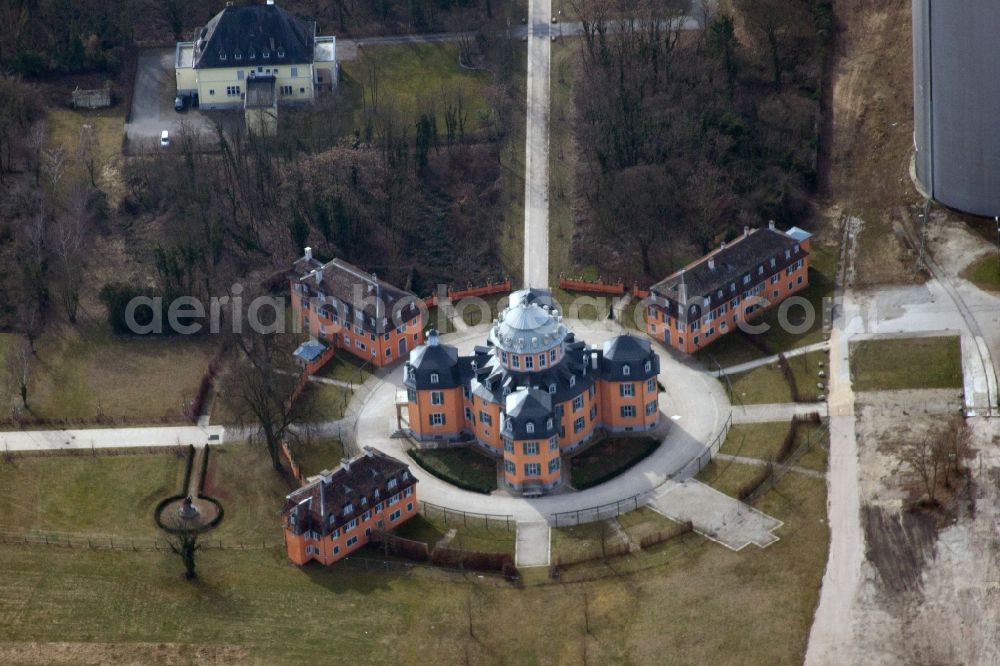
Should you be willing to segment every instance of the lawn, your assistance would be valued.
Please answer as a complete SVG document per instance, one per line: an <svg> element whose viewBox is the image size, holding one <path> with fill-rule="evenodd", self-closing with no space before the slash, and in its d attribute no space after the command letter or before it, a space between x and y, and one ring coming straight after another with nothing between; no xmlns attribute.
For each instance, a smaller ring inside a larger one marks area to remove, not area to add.
<svg viewBox="0 0 1000 666"><path fill-rule="evenodd" d="M745 404L767 404L793 402L791 390L777 361L746 372L729 376L735 397L734 402ZM818 376L819 371L828 372L828 354L824 350L790 358L788 362L798 387L800 400L808 402L815 401L822 393L816 384L827 382Z"/></svg>
<svg viewBox="0 0 1000 666"><path fill-rule="evenodd" d="M342 443L335 439L315 439L311 438L291 444L291 448L294 458L301 468L303 475L310 476L318 474L325 469L333 469L337 467L344 457L344 451Z"/></svg>
<svg viewBox="0 0 1000 666"><path fill-rule="evenodd" d="M54 149L63 148L66 165L69 175L75 178L89 180L89 175L82 161L78 158L80 141L84 126L90 127L94 137L96 149L95 153L97 167L95 177L96 185L109 195L109 204L113 210L125 190L120 171L121 153L124 129L124 109L119 106L106 109L89 110L49 109L46 119L49 145Z"/></svg>
<svg viewBox="0 0 1000 666"><path fill-rule="evenodd" d="M996 292L1000 291L1000 258L994 253L990 253L969 265L962 274L962 277L972 282L982 290Z"/></svg>
<svg viewBox="0 0 1000 666"><path fill-rule="evenodd" d="M469 446L433 449L409 449L408 454L421 467L435 476L458 487L477 492L487 494L497 489L497 468L496 461Z"/></svg>
<svg viewBox="0 0 1000 666"><path fill-rule="evenodd" d="M566 39L552 45L550 106L550 152L549 156L550 184L549 212L550 218L550 245L549 268L550 282L557 285L559 274L574 275L593 273L592 277L597 277L595 269L574 266L571 255L573 240L572 202L575 194L575 171L577 162L572 127L572 88L575 76L574 66L578 55L583 45L581 39Z"/></svg>
<svg viewBox="0 0 1000 666"><path fill-rule="evenodd" d="M602 557L602 540L607 548L612 548L620 546L625 542L615 533L609 522L605 520L568 527L552 527L551 532L551 559L554 564L558 558L568 561L579 560L594 557Z"/></svg>
<svg viewBox="0 0 1000 666"><path fill-rule="evenodd" d="M372 105L371 92L377 87L377 105L380 112L390 110L400 117L416 119L422 113L431 112L435 114L437 126L442 133L445 127L445 104L456 104L460 98L467 113L466 133L473 134L488 127L491 122L487 98L492 80L490 72L462 69L458 64L459 44L455 42L360 46L356 60L342 60L340 85L352 110L352 125L361 132L365 126L365 108Z"/></svg>
<svg viewBox="0 0 1000 666"><path fill-rule="evenodd" d="M696 479L732 497L737 497L741 488L761 474L764 467L760 465L743 464L729 461L717 460L712 460L696 475Z"/></svg>
<svg viewBox="0 0 1000 666"><path fill-rule="evenodd" d="M220 501L225 513L223 521L206 537L213 540L219 539L229 543L240 543L259 544L263 541L273 544L282 541L280 510L286 496L293 488L282 474L272 468L269 455L261 442L252 444L234 443L212 448L203 493Z"/></svg>
<svg viewBox="0 0 1000 666"><path fill-rule="evenodd" d="M103 321L72 326L53 327L36 341L37 356L33 364L33 375L28 391L29 416L41 419L56 419L71 422L94 421L101 417L135 423L186 422L185 405L195 397L202 377L217 349L218 340L207 337L176 336L127 338L112 335Z"/></svg>
<svg viewBox="0 0 1000 666"><path fill-rule="evenodd" d="M650 437L637 437L613 436L601 440L570 459L571 471L571 485L579 491L602 483L622 473L639 462L657 449L661 441Z"/></svg>
<svg viewBox="0 0 1000 666"><path fill-rule="evenodd" d="M181 490L185 458L171 450L154 454L140 453L119 455L43 456L16 456L9 462L0 462L0 530L34 530L44 532L64 532L85 535L113 535L153 538L159 535L153 521L153 510L160 500Z"/></svg>
<svg viewBox="0 0 1000 666"><path fill-rule="evenodd" d="M474 521L464 525L462 518L451 519L446 523L439 517L430 517L424 514L418 514L397 528L395 532L399 537L425 542L432 548L452 530L456 533L447 547L466 551L514 553L515 549L516 532L514 526L509 530L499 524L491 529L486 529L482 522Z"/></svg>
<svg viewBox="0 0 1000 666"><path fill-rule="evenodd" d="M347 382L362 383L370 376L371 364L363 368L360 361L356 356L339 350L334 357L321 368L316 374L318 376Z"/></svg>
<svg viewBox="0 0 1000 666"><path fill-rule="evenodd" d="M317 420L322 421L335 420L343 417L352 395L352 391L344 387L312 381L308 383L300 398L304 403L303 408Z"/></svg>
<svg viewBox="0 0 1000 666"><path fill-rule="evenodd" d="M962 360L959 336L943 337L904 338L863 341L851 344L851 371L854 390L861 391L914 389L957 388L963 387Z"/></svg>
<svg viewBox="0 0 1000 666"><path fill-rule="evenodd" d="M360 570L345 565L296 567L287 562L281 547L246 552L209 550L198 553L199 582L184 582L178 557L166 553L89 551L47 547L0 546L0 589L4 589L4 622L0 624L0 661L16 661L8 651L32 641L31 656L39 663L54 660L57 643L69 643L77 656L115 647L140 662L154 649L230 662L299 663L321 654L349 654L359 662L425 663L428 655L447 663L584 663L615 663L660 664L667 653L675 663L801 663L819 591L828 544L824 482L789 473L757 507L785 522L778 542L763 550L752 546L736 553L692 533L629 556L563 569L560 583L515 588L502 582L420 568L409 574ZM260 450L226 447L215 458L219 476L218 491L231 526L278 523L274 499L286 492L263 463ZM553 531L553 552L592 552L601 527L586 526ZM83 500L101 506L122 496L117 479L108 479ZM416 533L440 533L440 526L414 524ZM510 632L530 617L532 631ZM294 633L287 630L288 617L296 617ZM41 492L60 493L58 486L46 485ZM541 571L539 583L551 583Z"/></svg>
<svg viewBox="0 0 1000 666"><path fill-rule="evenodd" d="M728 436L720 451L724 454L763 460L774 460L781 448L790 425L789 423L761 423L759 424L737 424L732 426ZM815 423L800 423L793 451L797 450L808 440L812 440L813 445L799 460L793 461L795 465L822 472L826 470L828 433L824 425ZM727 463L720 461L718 469L724 468Z"/></svg>

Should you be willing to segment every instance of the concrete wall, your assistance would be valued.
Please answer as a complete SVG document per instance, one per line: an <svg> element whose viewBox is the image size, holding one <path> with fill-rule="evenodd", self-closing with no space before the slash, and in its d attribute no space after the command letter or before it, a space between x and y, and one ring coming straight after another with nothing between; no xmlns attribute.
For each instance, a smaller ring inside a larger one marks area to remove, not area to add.
<svg viewBox="0 0 1000 666"><path fill-rule="evenodd" d="M1000 132L995 131L1000 111L1000 59L996 42L1000 29L1000 3L995 0L913 0L914 101L916 164L918 178L928 194L945 205L983 216L1000 215Z"/></svg>

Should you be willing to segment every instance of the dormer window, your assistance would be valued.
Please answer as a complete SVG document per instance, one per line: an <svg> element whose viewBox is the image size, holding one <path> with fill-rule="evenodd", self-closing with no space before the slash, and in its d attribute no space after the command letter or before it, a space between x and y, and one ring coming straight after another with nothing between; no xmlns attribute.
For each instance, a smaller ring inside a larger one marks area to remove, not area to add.
<svg viewBox="0 0 1000 666"><path fill-rule="evenodd" d="M268 49L264 49L262 52L262 57L265 59L269 59L270 55L270 51Z"/></svg>
<svg viewBox="0 0 1000 666"><path fill-rule="evenodd" d="M546 422L546 428L550 430L551 430L553 426L553 422L552 418L548 418Z"/></svg>
<svg viewBox="0 0 1000 666"><path fill-rule="evenodd" d="M551 383L548 388L548 392L551 394L555 394L557 389L557 385L555 383Z"/></svg>
<svg viewBox="0 0 1000 666"><path fill-rule="evenodd" d="M248 57L250 60L254 60L256 58L256 54L255 50L251 48L248 53Z"/></svg>
<svg viewBox="0 0 1000 666"><path fill-rule="evenodd" d="M389 480L387 483L387 490L391 491L391 490L395 489L397 485L397 482L395 478Z"/></svg>
<svg viewBox="0 0 1000 666"><path fill-rule="evenodd" d="M630 366L626 365L622 367L622 373L625 377L630 375Z"/></svg>
<svg viewBox="0 0 1000 666"><path fill-rule="evenodd" d="M644 367L645 371L648 372L651 370L651 362L647 360Z"/></svg>
<svg viewBox="0 0 1000 666"><path fill-rule="evenodd" d="M576 382L576 377L572 375L571 374L569 383L571 387L575 386Z"/></svg>
<svg viewBox="0 0 1000 666"><path fill-rule="evenodd" d="M361 507L363 507L367 505L367 499L366 497L362 497L359 502Z"/></svg>
<svg viewBox="0 0 1000 666"><path fill-rule="evenodd" d="M220 50L219 53L219 59L224 61L225 59L226 61L226 54L225 52Z"/></svg>
<svg viewBox="0 0 1000 666"><path fill-rule="evenodd" d="M282 47L278 47L276 53L277 51L277 57L282 58L284 57L285 53L284 54L284 50Z"/></svg>
<svg viewBox="0 0 1000 666"><path fill-rule="evenodd" d="M234 59L236 60L240 60L242 59L242 55L241 51L237 49L234 53Z"/></svg>
<svg viewBox="0 0 1000 666"><path fill-rule="evenodd" d="M530 422L526 424L526 432L530 434L530 433L534 433L535 428L533 423Z"/></svg>
<svg viewBox="0 0 1000 666"><path fill-rule="evenodd" d="M402 479L405 480L409 479L410 477L408 471L409 470L404 470L401 475Z"/></svg>
<svg viewBox="0 0 1000 666"><path fill-rule="evenodd" d="M353 505L349 503L349 504L345 505L343 509L343 513L345 516L349 515L354 512L352 511L354 510Z"/></svg>
<svg viewBox="0 0 1000 666"><path fill-rule="evenodd" d="M437 373L431 373L430 378L430 382L433 384L438 384L439 382L439 374Z"/></svg>

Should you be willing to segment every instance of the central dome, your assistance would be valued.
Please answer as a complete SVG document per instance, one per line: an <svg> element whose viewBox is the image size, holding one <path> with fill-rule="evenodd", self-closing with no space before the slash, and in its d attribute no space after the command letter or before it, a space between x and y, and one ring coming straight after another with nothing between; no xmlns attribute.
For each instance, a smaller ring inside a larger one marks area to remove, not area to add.
<svg viewBox="0 0 1000 666"><path fill-rule="evenodd" d="M505 351L515 353L528 353L546 351L561 344L569 331L562 322L557 310L547 305L540 305L536 302L526 303L522 301L506 308L491 329L490 338L495 346Z"/></svg>

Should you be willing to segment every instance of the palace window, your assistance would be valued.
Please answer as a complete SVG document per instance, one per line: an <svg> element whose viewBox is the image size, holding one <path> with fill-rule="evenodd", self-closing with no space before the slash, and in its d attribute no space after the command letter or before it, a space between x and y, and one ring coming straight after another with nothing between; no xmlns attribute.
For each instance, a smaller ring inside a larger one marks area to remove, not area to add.
<svg viewBox="0 0 1000 666"><path fill-rule="evenodd" d="M583 430L585 426L585 422L582 417L578 418L574 421L574 433L579 432Z"/></svg>
<svg viewBox="0 0 1000 666"><path fill-rule="evenodd" d="M445 424L445 415L442 413L431 413L430 416L430 426L441 426Z"/></svg>
<svg viewBox="0 0 1000 666"><path fill-rule="evenodd" d="M526 425L526 432L529 433L534 433L535 429L534 423L528 422Z"/></svg>
<svg viewBox="0 0 1000 666"><path fill-rule="evenodd" d="M548 466L548 470L550 474L556 471L560 468L560 458L556 457L549 461Z"/></svg>
<svg viewBox="0 0 1000 666"><path fill-rule="evenodd" d="M439 374L437 373L431 373L430 377L430 381L433 385L439 383Z"/></svg>
<svg viewBox="0 0 1000 666"><path fill-rule="evenodd" d="M583 406L583 395L574 398L572 404L572 410L575 412L580 410Z"/></svg>
<svg viewBox="0 0 1000 666"><path fill-rule="evenodd" d="M627 418L635 416L635 407L631 405L624 405L620 409L621 416Z"/></svg>
<svg viewBox="0 0 1000 666"><path fill-rule="evenodd" d="M630 397L635 395L635 387L633 383L621 383L620 386L620 397Z"/></svg>
<svg viewBox="0 0 1000 666"><path fill-rule="evenodd" d="M539 449L538 442L535 441L531 442L523 442L523 451L524 455L536 455L539 453Z"/></svg>
<svg viewBox="0 0 1000 666"><path fill-rule="evenodd" d="M626 365L624 365L622 369L622 372L624 376L629 376L631 371L631 370L630 366Z"/></svg>
<svg viewBox="0 0 1000 666"><path fill-rule="evenodd" d="M526 463L524 466L524 470L525 476L532 477L536 477L541 475L541 467L539 463Z"/></svg>
<svg viewBox="0 0 1000 666"><path fill-rule="evenodd" d="M442 391L432 391L431 395L432 399L432 405L440 405L444 403L444 396Z"/></svg>

